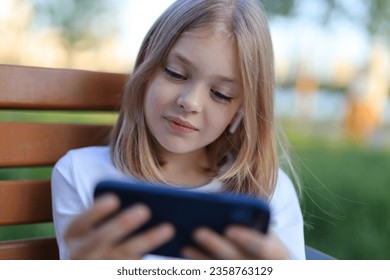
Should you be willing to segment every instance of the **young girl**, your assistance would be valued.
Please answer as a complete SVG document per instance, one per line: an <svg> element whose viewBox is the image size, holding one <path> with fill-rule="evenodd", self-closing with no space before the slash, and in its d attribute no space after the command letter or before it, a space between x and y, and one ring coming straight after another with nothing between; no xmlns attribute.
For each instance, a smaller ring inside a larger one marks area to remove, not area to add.
<svg viewBox="0 0 390 280"><path fill-rule="evenodd" d="M241 226L230 226L222 236L206 228L199 228L193 233L194 239L204 250L200 251L191 247L183 248L183 257L194 259L216 258L221 259L304 259L303 221L295 189L286 174L278 168L273 110L274 77L272 45L265 15L255 0L179 0L166 10L156 22L147 35L141 47L134 70L127 84L118 121L113 130L110 147L90 147L71 151L56 164L52 176L52 186L54 221L61 258L112 259L133 259L155 257L147 254L171 239L175 230L171 224L163 224L119 243L126 236L144 224L152 214L145 205L137 205L129 208L114 218L106 219L119 208L119 199L111 194L93 203L93 190L99 180L109 178L123 178L165 183L192 191L218 192L225 191L244 193L268 199L271 210L271 231L266 235Z"/></svg>

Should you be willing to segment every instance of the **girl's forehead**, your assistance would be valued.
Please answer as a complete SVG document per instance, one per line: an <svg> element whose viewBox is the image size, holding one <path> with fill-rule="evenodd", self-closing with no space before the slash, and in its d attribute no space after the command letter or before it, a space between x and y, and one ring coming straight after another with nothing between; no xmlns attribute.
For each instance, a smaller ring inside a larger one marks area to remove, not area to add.
<svg viewBox="0 0 390 280"><path fill-rule="evenodd" d="M177 51L181 52L183 51L194 56L208 56L214 53L216 61L219 56L226 58L222 60L227 63L230 59L233 64L237 64L238 54L238 50L236 40L229 34L231 33L217 31L216 29L212 28L206 28L205 27L201 28L193 29L183 32L175 43L170 50L169 54L175 53Z"/></svg>
<svg viewBox="0 0 390 280"><path fill-rule="evenodd" d="M169 51L168 55L178 49L184 50L185 49L192 53L198 48L208 48L212 46L219 45L223 53L232 52L233 50L232 56L237 56L237 46L236 42L232 36L228 33L224 32L218 32L214 29L206 28L202 28L200 29L194 29L183 32L178 38ZM226 45L233 46L233 48L228 49Z"/></svg>

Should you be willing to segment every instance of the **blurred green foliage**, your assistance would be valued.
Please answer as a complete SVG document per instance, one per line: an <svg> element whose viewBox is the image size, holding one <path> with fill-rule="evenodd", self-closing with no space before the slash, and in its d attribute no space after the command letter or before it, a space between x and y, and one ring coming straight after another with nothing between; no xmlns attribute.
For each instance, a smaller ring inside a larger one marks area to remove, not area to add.
<svg viewBox="0 0 390 280"><path fill-rule="evenodd" d="M317 15L317 21L324 25L328 24L336 18L340 18L348 21L355 25L360 27L371 37L379 36L388 42L390 37L390 1L384 0L374 0L368 1L362 0L348 1L326 0L307 1L299 0L292 0L288 1L280 0L258 0L260 2L271 19L276 16L280 16L293 18L299 16L299 15L304 5L311 5L312 9L316 9L316 12L320 11L320 16Z"/></svg>
<svg viewBox="0 0 390 280"><path fill-rule="evenodd" d="M112 19L115 15L116 11L110 1L102 0L82 0L84 1L70 0L65 1L57 0L46 1L38 0L31 0L34 10L32 21L32 27L39 28L53 27L57 29L60 34L63 41L69 50L76 48L82 49L86 49L98 46L102 42L117 32L117 27Z"/></svg>
<svg viewBox="0 0 390 280"><path fill-rule="evenodd" d="M390 174L387 169L390 164L390 150L386 148L371 148L365 145L361 145L344 142L325 141L324 138L308 137L290 133L289 137L295 149L304 187L303 201L302 206L306 224L305 233L306 243L339 259L390 259L390 253L387 249L390 245L390 220L387 216L390 212Z"/></svg>
<svg viewBox="0 0 390 280"><path fill-rule="evenodd" d="M73 123L96 124L102 124L106 125L114 123L117 117L117 112L101 112L87 111L89 112L81 111L59 111L41 110L43 111L35 110L0 110L0 121L8 121L15 122L29 120L29 122L61 123Z"/></svg>

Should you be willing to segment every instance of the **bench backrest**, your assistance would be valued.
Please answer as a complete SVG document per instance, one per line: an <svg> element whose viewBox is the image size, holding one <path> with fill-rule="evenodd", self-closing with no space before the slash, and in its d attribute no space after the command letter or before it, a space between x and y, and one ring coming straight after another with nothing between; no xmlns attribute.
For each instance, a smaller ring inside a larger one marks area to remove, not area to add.
<svg viewBox="0 0 390 280"><path fill-rule="evenodd" d="M2 113L12 114L13 110L26 110L51 111L55 110L68 111L114 111L118 109L125 83L128 77L126 74L121 74L65 69L59 69L6 65L0 65L0 119ZM48 122L33 122L24 119L20 121L0 121L0 169L39 166L51 166L70 149L86 146L105 144L111 125L107 124L54 123ZM0 172L0 232L3 226L20 225L52 222L50 183L49 178L31 180L3 179ZM54 237L32 238L21 240L9 240L0 242L0 259L58 259L57 245Z"/></svg>

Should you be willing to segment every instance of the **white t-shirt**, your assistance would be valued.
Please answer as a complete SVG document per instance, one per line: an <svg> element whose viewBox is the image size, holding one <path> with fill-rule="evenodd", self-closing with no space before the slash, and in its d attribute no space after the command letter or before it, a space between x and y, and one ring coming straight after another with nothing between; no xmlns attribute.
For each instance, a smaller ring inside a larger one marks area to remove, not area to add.
<svg viewBox="0 0 390 280"><path fill-rule="evenodd" d="M109 147L88 147L70 151L56 163L52 173L52 198L54 223L60 255L60 259L68 259L68 251L62 236L67 226L73 218L92 206L94 188L99 181L106 179L131 179L118 171L113 164L110 155ZM277 184L274 194L270 200L269 204L271 211L271 226L277 235L288 249L293 259L305 259L303 225L303 220L297 196L293 184L286 174L280 169ZM198 191L215 192L221 189L221 183L215 179L209 183L193 190ZM154 258L155 256L148 255L146 258Z"/></svg>

